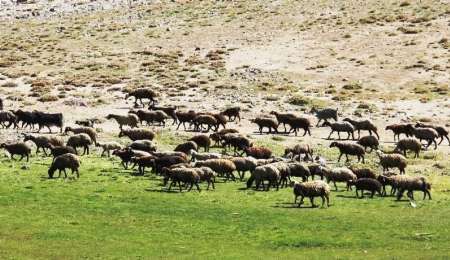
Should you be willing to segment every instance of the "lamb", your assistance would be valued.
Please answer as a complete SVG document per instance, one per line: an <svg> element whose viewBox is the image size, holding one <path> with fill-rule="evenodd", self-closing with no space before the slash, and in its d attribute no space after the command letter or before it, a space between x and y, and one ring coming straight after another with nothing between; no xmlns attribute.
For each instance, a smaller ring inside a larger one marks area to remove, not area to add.
<svg viewBox="0 0 450 260"><path fill-rule="evenodd" d="M161 111L162 111L167 115L173 119L173 121L172 125L175 125L177 123L178 119L176 112L177 108L175 107L159 107L152 105L154 106L149 106L148 110Z"/></svg>
<svg viewBox="0 0 450 260"><path fill-rule="evenodd" d="M80 127L76 128L70 127L66 127L64 131L65 134L69 133L67 132L72 132L75 134L85 133L85 134L89 135L89 136L95 145L97 142L97 133L95 129L91 127Z"/></svg>
<svg viewBox="0 0 450 260"><path fill-rule="evenodd" d="M331 123L327 121L326 120L323 124L323 126L329 126L331 129L331 131L327 139L330 139L332 134L335 132L339 133L338 134L338 138L339 140L341 139L340 134L340 132L346 132L348 135L347 140L351 138L350 137L351 135L353 141L354 139L354 128L350 123L346 122L339 122Z"/></svg>
<svg viewBox="0 0 450 260"><path fill-rule="evenodd" d="M259 166L255 168L247 182L247 188L248 188L252 187L254 180L256 184L256 189L257 191L262 183L263 189L265 189L264 184L265 179L269 182L267 187L266 190L268 191L272 185L276 185L277 190L279 190L279 187L280 173L276 166L272 165L274 164L271 164L267 165Z"/></svg>
<svg viewBox="0 0 450 260"><path fill-rule="evenodd" d="M79 158L75 155L70 153L67 153L56 157L48 170L48 175L50 179L53 178L54 172L59 169L59 176L61 175L61 171L63 171L66 179L67 177L66 168L71 169L72 174L76 173L77 178L79 178L79 172L80 162Z"/></svg>
<svg viewBox="0 0 450 260"><path fill-rule="evenodd" d="M290 127L290 129L288 133L294 132L295 136L297 136L297 133L299 129L303 129L304 131L303 137L304 136L308 133L310 137L311 135L310 129L312 124L311 123L310 119L302 117L297 117L296 116L289 118L287 121L287 123Z"/></svg>
<svg viewBox="0 0 450 260"><path fill-rule="evenodd" d="M119 129L122 130L123 126L130 126L131 128L135 128L138 126L139 120L138 116L137 116L133 114L124 115L108 114L106 118L107 119L114 119L119 125Z"/></svg>
<svg viewBox="0 0 450 260"><path fill-rule="evenodd" d="M385 130L391 130L394 134L394 141L396 140L396 136L398 140L399 139L401 134L405 134L407 136L405 137L410 137L410 131L408 127L408 124L394 124L386 126Z"/></svg>
<svg viewBox="0 0 450 260"><path fill-rule="evenodd" d="M227 116L228 117L230 122L234 122L238 117L240 123L241 119L240 114L240 107L231 107L226 109L220 114Z"/></svg>
<svg viewBox="0 0 450 260"><path fill-rule="evenodd" d="M144 106L143 99L149 99L149 106L154 105L156 101L155 98L157 97L157 93L152 90L153 89L147 88L138 88L136 89L135 89L126 94L125 98L126 100L130 97L134 97L135 99L134 103L135 107L138 107L138 105L137 101L139 100L142 106Z"/></svg>
<svg viewBox="0 0 450 260"><path fill-rule="evenodd" d="M172 180L168 189L170 192L172 185L178 183L179 185L180 192L182 192L182 188L181 183L185 183L190 184L190 188L187 190L189 191L191 190L194 185L195 185L198 191L200 192L200 188L198 184L200 181L200 177L195 169L189 168L175 168L171 169L167 168L164 168L163 175L164 173L164 185L169 181L167 180Z"/></svg>
<svg viewBox="0 0 450 260"><path fill-rule="evenodd" d="M208 167L210 168L221 176L225 176L227 181L230 177L233 181L235 181L235 177L233 173L236 169L236 167L234 163L230 160L224 159L210 159L203 161L199 161L195 163L195 167Z"/></svg>
<svg viewBox="0 0 450 260"><path fill-rule="evenodd" d="M382 167L384 172L385 171L390 169L388 168L397 168L400 170L400 174L405 174L405 169L407 166L407 161L405 157L399 154L385 154L381 151L377 149L377 154L380 160L380 164Z"/></svg>
<svg viewBox="0 0 450 260"><path fill-rule="evenodd" d="M395 179L399 177L401 177L401 175L385 176L387 175L379 175L377 178L377 180L381 183L382 187L382 195L385 196L386 194L386 186L391 186L391 193L392 195L395 191L396 190L395 185Z"/></svg>
<svg viewBox="0 0 450 260"><path fill-rule="evenodd" d="M0 144L0 149L2 148L6 150L11 155L11 159L14 159L14 155L19 155L21 156L19 160L20 162L25 156L27 159L27 163L29 160L29 156L31 152L31 148L25 143L24 142L20 142L18 143L13 143L9 144L5 143Z"/></svg>
<svg viewBox="0 0 450 260"><path fill-rule="evenodd" d="M309 158L311 160L313 160L313 150L310 146L309 144L301 143L302 144L298 144L291 148L286 148L284 152L284 156L288 158L291 157L289 158L295 159L296 156L298 156L298 160L300 161L301 159L301 155L304 154L305 154L305 160ZM289 156L292 155L292 157Z"/></svg>
<svg viewBox="0 0 450 260"><path fill-rule="evenodd" d="M433 125L428 124L424 124L424 123L417 122L415 126L415 127L428 128L432 128L436 130L438 134L441 139L439 143L439 145L443 142L444 138L446 138L450 146L450 141L449 136L448 138L449 133L447 129L444 128L446 127Z"/></svg>
<svg viewBox="0 0 450 260"><path fill-rule="evenodd" d="M164 127L165 127L165 120L169 118L169 116L164 112L159 110L155 111L151 111L137 110L139 111L130 110L129 113L137 115L141 125L145 121L148 125L152 124L155 122Z"/></svg>
<svg viewBox="0 0 450 260"><path fill-rule="evenodd" d="M223 137L225 134L234 133L239 133L239 131L235 129L223 129L219 131L214 133L209 136L211 140L213 140L215 142L214 146L218 146L221 141L222 141Z"/></svg>
<svg viewBox="0 0 450 260"><path fill-rule="evenodd" d="M216 131L218 127L218 122L216 118L214 116L207 114L198 114L192 121L193 126L194 124L194 130L197 131L201 131L206 129L206 132L213 129L214 127Z"/></svg>
<svg viewBox="0 0 450 260"><path fill-rule="evenodd" d="M236 170L240 179L241 182L245 176L245 172L250 171L248 172L252 173L258 165L258 161L255 158L251 157L234 157L230 159L235 165L236 166Z"/></svg>
<svg viewBox="0 0 450 260"><path fill-rule="evenodd" d="M184 128L184 130L186 130L186 126L185 123L192 123L192 121L196 118L197 114L195 111L189 110L191 111L186 112L178 111L177 110L176 115L178 119L178 125L176 129L177 131L181 125L182 124Z"/></svg>
<svg viewBox="0 0 450 260"><path fill-rule="evenodd" d="M174 151L186 153L184 154L190 154L191 149L192 150L197 151L198 149L198 147L196 143L192 141L190 141L177 145Z"/></svg>
<svg viewBox="0 0 450 260"><path fill-rule="evenodd" d="M110 151L119 150L123 148L122 145L114 141L109 141L111 142L98 142L96 143L96 147L101 147L102 149L101 157L103 157L106 152L108 158L109 156L110 158Z"/></svg>
<svg viewBox="0 0 450 260"><path fill-rule="evenodd" d="M155 135L156 134L152 131L148 129L141 128L137 128L135 129L129 129L121 130L119 134L119 137L127 136L130 140L134 141L139 140L148 140L152 141L154 139Z"/></svg>
<svg viewBox="0 0 450 260"><path fill-rule="evenodd" d="M359 121L348 118L344 118L346 119L342 120L348 122L353 125L354 129L357 130L358 134L358 140L360 137L360 131L363 130L369 131L369 135L372 136L372 131L377 137L377 139L379 139L378 130L374 123L370 120L363 120Z"/></svg>
<svg viewBox="0 0 450 260"><path fill-rule="evenodd" d="M377 179L378 176L377 175L374 171L368 168L358 168L360 169L353 167L355 166L350 166L349 168L357 177L357 179L364 178L368 178Z"/></svg>
<svg viewBox="0 0 450 260"><path fill-rule="evenodd" d="M395 185L398 190L397 196L397 200L400 200L403 195L404 191L408 191L407 196L413 200L414 200L413 191L417 190L419 191L423 191L424 195L423 199L426 199L426 195L429 195L428 196L431 201L431 195L430 193L431 185L426 178L427 177L419 176L400 176L402 177L396 179L395 181Z"/></svg>
<svg viewBox="0 0 450 260"><path fill-rule="evenodd" d="M283 124L284 128L284 131L287 132L286 125L287 124L289 124L290 120L290 119L295 117L295 115L290 113L279 113L275 111L272 111L269 113L275 116L278 123L277 124L277 128L281 125L279 124ZM292 131L292 126L291 129Z"/></svg>
<svg viewBox="0 0 450 260"><path fill-rule="evenodd" d="M48 128L50 133L52 133L51 128L53 126L60 128L60 130L61 134L63 130L64 118L62 113L48 113L37 111L33 111L33 112L35 116L36 123L38 124L38 132L40 132L43 127L47 127Z"/></svg>
<svg viewBox="0 0 450 260"><path fill-rule="evenodd" d="M249 156L253 157L257 159L269 159L271 156L272 158L272 151L269 149L265 147L244 147L244 151L247 156Z"/></svg>
<svg viewBox="0 0 450 260"><path fill-rule="evenodd" d="M304 183L292 182L291 184L293 187L294 196L295 196L294 204L297 203L297 199L299 196L301 197L298 206L299 208L303 203L304 197L309 197L312 207L315 207L314 201L314 197L321 197L322 201L322 207L323 207L326 199L327 207L329 207L330 188L328 184L322 181L312 181L310 182L302 182Z"/></svg>
<svg viewBox="0 0 450 260"><path fill-rule="evenodd" d="M358 198L359 196L358 191L361 191L361 197L362 199L364 195L364 191L366 190L371 192L371 194L370 198L374 198L373 197L376 191L380 196L382 196L381 189L382 189L382 185L378 180L371 178L360 178L356 180L351 180L349 181L349 185L354 185L356 189L356 197Z"/></svg>
<svg viewBox="0 0 450 260"><path fill-rule="evenodd" d="M77 152L73 147L69 146L63 146L65 145L58 146L54 146L50 144L49 148L53 157L53 160L58 156L68 153L74 154L77 155Z"/></svg>
<svg viewBox="0 0 450 260"><path fill-rule="evenodd" d="M328 119L335 119L333 120L337 122L338 118L338 109L327 108L320 110L319 110L314 107L311 109L311 113L315 113L316 117L317 117L318 121L316 126L319 126L320 123L323 119L326 123Z"/></svg>
<svg viewBox="0 0 450 260"><path fill-rule="evenodd" d="M43 150L45 155L47 155L47 153L46 149L50 149L50 145L58 146L62 146L64 144L62 140L55 137L49 136L42 136L44 135L39 136L35 136L23 133L24 138L24 142L31 141L35 144L37 148L36 151L36 155L41 149Z"/></svg>
<svg viewBox="0 0 450 260"><path fill-rule="evenodd" d="M222 157L222 155L218 153L199 153L194 150L192 150L190 151L191 157L191 159L193 162L197 160L200 161L202 161L210 159L218 159Z"/></svg>
<svg viewBox="0 0 450 260"><path fill-rule="evenodd" d="M365 149L369 148L371 149L370 152L374 151L372 150L377 150L379 146L379 141L375 136L370 136L364 136L360 138L356 143L364 147L365 151L368 151Z"/></svg>
<svg viewBox="0 0 450 260"><path fill-rule="evenodd" d="M205 152L208 152L211 145L211 139L206 135L196 135L189 139L189 141L192 141L196 143L199 148L202 147L203 147Z"/></svg>
<svg viewBox="0 0 450 260"><path fill-rule="evenodd" d="M407 151L410 150L414 152L415 154L414 158L418 158L419 156L419 154L422 148L422 143L421 145L420 141L415 138L405 138L398 141L394 150L394 152L401 153L407 158Z"/></svg>
<svg viewBox="0 0 450 260"><path fill-rule="evenodd" d="M339 148L340 154L338 158L338 162L340 162L341 157L345 154L346 158L346 162L350 161L349 160L348 155L350 155L357 156L358 160L358 163L361 159L363 164L364 163L365 149L361 145L352 143L340 142L333 142L330 144L330 148L335 147Z"/></svg>
<svg viewBox="0 0 450 260"><path fill-rule="evenodd" d="M422 140L426 140L428 142L426 148L427 149L433 142L435 146L435 149L437 149L437 144L436 140L439 136L438 132L435 129L431 128L417 128L410 124L406 127L409 129L409 133L417 138L421 142Z"/></svg>
<svg viewBox="0 0 450 260"><path fill-rule="evenodd" d="M350 188L351 191L351 186L349 185L349 181L354 181L358 178L357 177L350 169L343 167L339 168L334 168L329 171L325 171L325 177L327 181L327 183L333 182L335 187L336 191L338 190L336 183L337 182L343 182L347 183L347 192Z"/></svg>
<svg viewBox="0 0 450 260"><path fill-rule="evenodd" d="M138 150L148 152L148 153L157 151L156 150L156 147L154 143L152 141L146 140L135 140L137 141L133 141L130 145L129 143L128 147L134 150Z"/></svg>
<svg viewBox="0 0 450 260"><path fill-rule="evenodd" d="M250 120L253 123L257 124L259 129L259 133L262 134L263 130L263 128L268 128L268 133L271 134L273 129L275 133L278 133L278 123L276 120L269 118L257 118Z"/></svg>
<svg viewBox="0 0 450 260"><path fill-rule="evenodd" d="M72 147L76 150L77 147L83 147L83 154L81 155L89 154L89 145L91 145L93 143L89 135L88 135L84 133L79 133L81 134L76 134L70 137L69 138L66 144L67 146L71 146Z"/></svg>
<svg viewBox="0 0 450 260"><path fill-rule="evenodd" d="M16 128L17 123L17 119L16 115L13 112L9 111L0 111L0 123L3 128L8 128L12 126L13 124ZM8 125L4 124L6 123L10 123Z"/></svg>

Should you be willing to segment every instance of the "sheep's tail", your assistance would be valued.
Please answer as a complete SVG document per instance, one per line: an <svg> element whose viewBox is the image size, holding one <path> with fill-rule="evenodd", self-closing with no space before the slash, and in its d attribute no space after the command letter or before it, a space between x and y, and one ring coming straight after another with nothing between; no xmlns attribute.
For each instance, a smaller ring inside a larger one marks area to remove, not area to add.
<svg viewBox="0 0 450 260"><path fill-rule="evenodd" d="M247 184L247 188L251 188L253 184L255 177L254 179L253 173L248 180L246 184Z"/></svg>

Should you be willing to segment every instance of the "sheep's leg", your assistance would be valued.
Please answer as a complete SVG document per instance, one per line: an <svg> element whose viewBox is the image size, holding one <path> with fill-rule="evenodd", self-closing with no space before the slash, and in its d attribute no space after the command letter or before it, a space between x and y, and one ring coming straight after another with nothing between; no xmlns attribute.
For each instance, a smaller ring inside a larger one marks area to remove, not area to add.
<svg viewBox="0 0 450 260"><path fill-rule="evenodd" d="M397 200L400 200L402 198L404 191L403 189L400 189L397 194Z"/></svg>
<svg viewBox="0 0 450 260"><path fill-rule="evenodd" d="M22 161L23 157L24 159L24 154L23 156L22 154L19 160L20 161Z"/></svg>
<svg viewBox="0 0 450 260"><path fill-rule="evenodd" d="M327 138L328 140L331 139L331 135L333 134L334 130L332 130Z"/></svg>
<svg viewBox="0 0 450 260"><path fill-rule="evenodd" d="M180 192L182 192L182 188L181 181L178 181L179 187Z"/></svg>
<svg viewBox="0 0 450 260"><path fill-rule="evenodd" d="M374 132L377 137L377 139L380 139L378 132L374 130L373 132Z"/></svg>
<svg viewBox="0 0 450 260"><path fill-rule="evenodd" d="M356 189L356 198L360 197L359 196L358 189Z"/></svg>
<svg viewBox="0 0 450 260"><path fill-rule="evenodd" d="M312 208L315 208L316 206L314 203L314 197L310 197L310 201L312 205Z"/></svg>
<svg viewBox="0 0 450 260"><path fill-rule="evenodd" d="M296 195L294 195L294 204L296 204L298 196Z"/></svg>
<svg viewBox="0 0 450 260"><path fill-rule="evenodd" d="M348 154L345 154L346 158L346 162L350 161L349 160Z"/></svg>
<svg viewBox="0 0 450 260"><path fill-rule="evenodd" d="M322 119L319 119L316 125L316 127L318 127Z"/></svg>
<svg viewBox="0 0 450 260"><path fill-rule="evenodd" d="M172 186L175 182L174 179L170 184L168 190L169 191L170 191Z"/></svg>
<svg viewBox="0 0 450 260"><path fill-rule="evenodd" d="M426 189L424 192L424 199L423 197L424 201L426 198L427 193L430 201L431 200L431 196L430 192Z"/></svg>
<svg viewBox="0 0 450 260"><path fill-rule="evenodd" d="M199 183L195 183L196 189L197 187L198 192L201 192L200 188L198 184ZM192 186L191 185L191 187L192 187Z"/></svg>
<svg viewBox="0 0 450 260"><path fill-rule="evenodd" d="M28 163L29 161L29 154L26 155L27 161Z"/></svg>
<svg viewBox="0 0 450 260"><path fill-rule="evenodd" d="M370 198L373 198L375 193L375 190L372 190Z"/></svg>
<svg viewBox="0 0 450 260"><path fill-rule="evenodd" d="M338 135L338 139L341 140L340 133L340 131L337 131Z"/></svg>
<svg viewBox="0 0 450 260"><path fill-rule="evenodd" d="M321 207L324 207L325 200L325 196L323 195L321 195L322 203Z"/></svg>
<svg viewBox="0 0 450 260"><path fill-rule="evenodd" d="M52 133L52 131L50 127L51 126L47 126L48 129L50 134Z"/></svg>
<svg viewBox="0 0 450 260"><path fill-rule="evenodd" d="M343 154L344 153L340 153L339 157L338 158L338 162L340 162L341 158Z"/></svg>
<svg viewBox="0 0 450 260"><path fill-rule="evenodd" d="M336 186L336 181L333 181L334 185L336 191L338 191L337 184Z"/></svg>
<svg viewBox="0 0 450 260"><path fill-rule="evenodd" d="M299 203L298 204L299 209L300 207L303 203L304 198L302 195Z"/></svg>
<svg viewBox="0 0 450 260"><path fill-rule="evenodd" d="M63 178L67 178L67 173L65 168L63 169L64 175L65 177Z"/></svg>
<svg viewBox="0 0 450 260"><path fill-rule="evenodd" d="M358 131L358 140L360 137L360 129L356 130ZM371 132L370 133L369 131L370 135L372 135ZM353 136L353 133L352 134ZM354 137L353 138L354 140Z"/></svg>
<svg viewBox="0 0 450 260"><path fill-rule="evenodd" d="M435 146L435 151L437 148L437 143L435 139L433 139L432 142L433 142Z"/></svg>

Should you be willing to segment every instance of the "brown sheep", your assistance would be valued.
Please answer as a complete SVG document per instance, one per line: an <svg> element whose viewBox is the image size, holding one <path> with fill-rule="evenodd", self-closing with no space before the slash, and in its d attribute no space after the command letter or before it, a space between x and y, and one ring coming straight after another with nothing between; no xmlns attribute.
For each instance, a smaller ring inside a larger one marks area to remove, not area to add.
<svg viewBox="0 0 450 260"><path fill-rule="evenodd" d="M278 133L278 123L276 120L269 118L256 118L252 120L249 120L253 123L257 124L259 128L259 133L262 134L263 130L263 128L268 128L268 133L271 134L273 129L275 133Z"/></svg>

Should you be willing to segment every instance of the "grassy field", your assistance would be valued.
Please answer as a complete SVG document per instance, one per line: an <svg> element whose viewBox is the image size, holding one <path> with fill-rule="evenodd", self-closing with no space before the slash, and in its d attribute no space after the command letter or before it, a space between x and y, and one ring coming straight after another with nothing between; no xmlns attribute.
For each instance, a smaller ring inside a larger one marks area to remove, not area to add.
<svg viewBox="0 0 450 260"><path fill-rule="evenodd" d="M258 192L243 189L244 183L218 183L215 191L206 191L203 184L201 194L196 191L188 193L166 192L159 177L149 173L144 176L133 176L131 170L123 170L116 159L100 159L96 154L82 159L81 176L80 180L47 179L48 158L33 157L29 164L2 158L0 168L0 258L5 259L26 259L133 258L223 258L227 259L260 257L271 258L283 257L342 258L378 258L382 257L405 258L447 258L449 250L450 204L449 177L436 174L429 176L433 184L432 201L421 201L421 193L416 193L417 208L412 208L407 201L396 202L393 197L356 199L353 192L340 191L332 193L331 200L332 205L328 208L310 208L307 199L305 208L298 209L292 204L293 196L291 188L278 191Z"/></svg>

